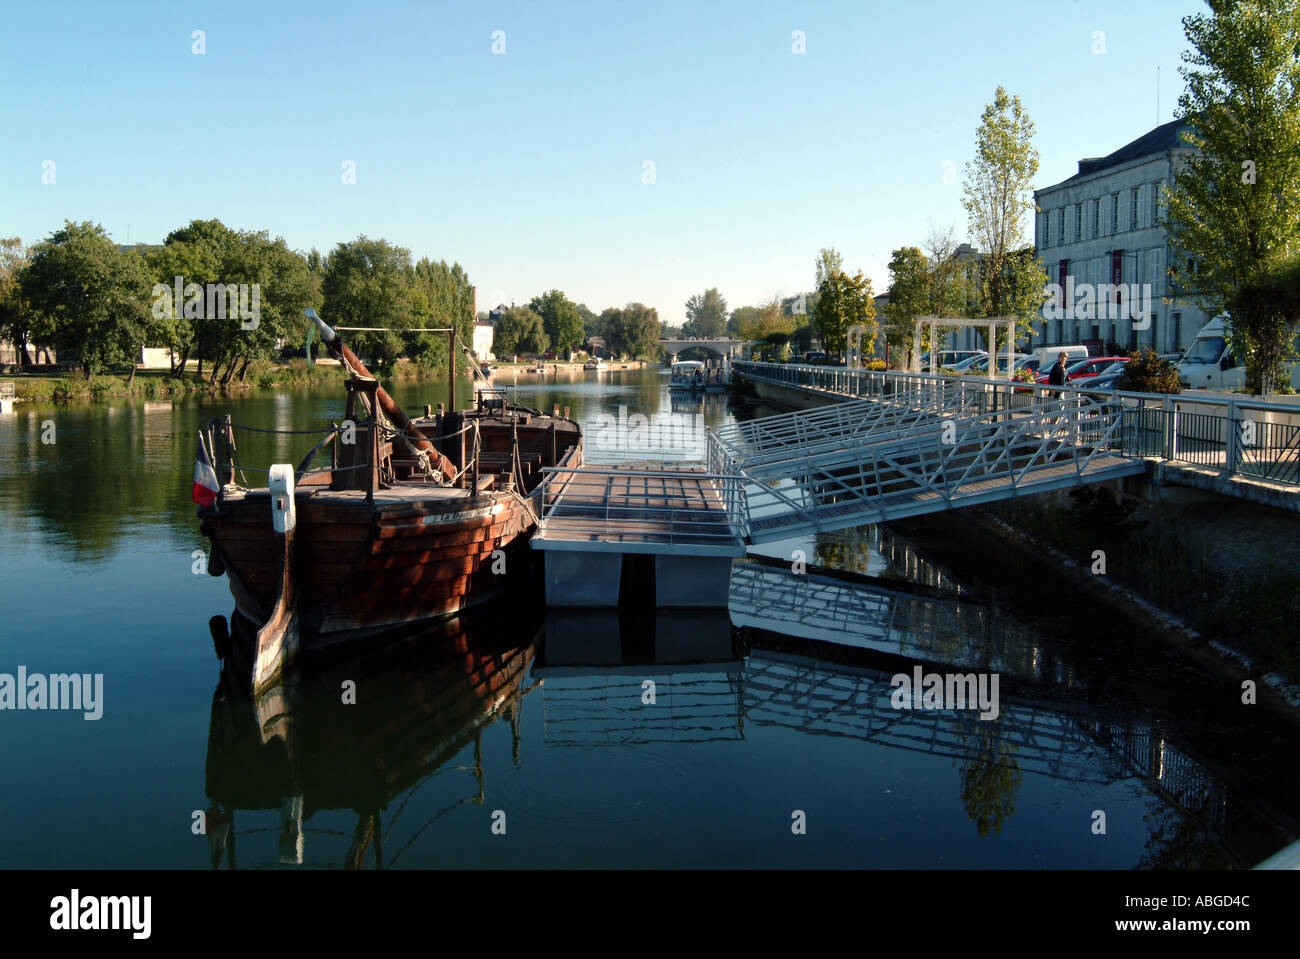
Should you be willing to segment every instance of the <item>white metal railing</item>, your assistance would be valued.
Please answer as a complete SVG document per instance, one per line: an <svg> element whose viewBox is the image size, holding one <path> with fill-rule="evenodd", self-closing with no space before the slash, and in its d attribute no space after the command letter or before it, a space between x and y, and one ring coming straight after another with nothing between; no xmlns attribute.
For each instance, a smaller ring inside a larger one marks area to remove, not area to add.
<svg viewBox="0 0 1300 959"><path fill-rule="evenodd" d="M736 451L734 437L717 437L716 462L730 464L747 482L751 542L765 542L809 531L828 531L1018 495L1029 489L1037 491L1142 472L1142 460L1116 454L1124 420L1122 403L1077 393L1029 405L961 416L932 417L907 429L883 434L855 434L850 424L837 436L821 410L787 414L746 424L755 427ZM808 442L809 432L789 428L792 422L812 418L822 425L815 442ZM843 404L851 415L859 404Z"/></svg>
<svg viewBox="0 0 1300 959"><path fill-rule="evenodd" d="M1288 485L1300 485L1300 406L1285 403L1221 397L1150 394L1114 390L1103 393L1074 386L1057 387L965 376L809 367L739 361L732 364L736 372L751 378L827 395L883 401L894 407L928 395L947 396L950 389L961 397L959 409L986 412L1011 411L1039 405L1053 396L1104 396L1122 407L1122 425L1113 438L1113 452L1127 456L1148 457L1216 469L1223 473Z"/></svg>

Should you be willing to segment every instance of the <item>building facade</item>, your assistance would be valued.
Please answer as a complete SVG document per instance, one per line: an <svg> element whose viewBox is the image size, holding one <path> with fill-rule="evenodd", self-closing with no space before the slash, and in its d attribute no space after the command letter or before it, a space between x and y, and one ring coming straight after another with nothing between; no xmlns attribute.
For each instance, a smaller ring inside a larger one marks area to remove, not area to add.
<svg viewBox="0 0 1300 959"><path fill-rule="evenodd" d="M1147 346L1161 354L1185 349L1210 317L1171 283L1167 275L1172 254L1168 230L1161 223L1163 211L1162 192L1191 150L1179 137L1185 122L1178 119L1160 126L1105 157L1080 160L1077 174L1061 182L1034 192L1037 205L1035 248L1046 269L1053 298L1044 305L1045 334L1035 335L1035 342L1053 345L1086 343L1094 348L1131 350Z"/></svg>
<svg viewBox="0 0 1300 959"><path fill-rule="evenodd" d="M474 327L472 348L476 361L481 363L493 360L492 348L494 333L494 325L490 322L476 321Z"/></svg>

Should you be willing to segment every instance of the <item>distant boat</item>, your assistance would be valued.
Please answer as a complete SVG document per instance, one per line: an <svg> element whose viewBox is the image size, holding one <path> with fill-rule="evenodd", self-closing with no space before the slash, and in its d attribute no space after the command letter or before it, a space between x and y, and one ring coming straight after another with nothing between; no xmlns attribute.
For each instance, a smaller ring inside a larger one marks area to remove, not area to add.
<svg viewBox="0 0 1300 959"><path fill-rule="evenodd" d="M699 361L679 361L672 364L672 370L669 385L669 391L702 391L705 386L705 371L704 364Z"/></svg>
<svg viewBox="0 0 1300 959"><path fill-rule="evenodd" d="M583 369L587 371L603 371L607 368L604 360L598 357L593 357L584 364Z"/></svg>

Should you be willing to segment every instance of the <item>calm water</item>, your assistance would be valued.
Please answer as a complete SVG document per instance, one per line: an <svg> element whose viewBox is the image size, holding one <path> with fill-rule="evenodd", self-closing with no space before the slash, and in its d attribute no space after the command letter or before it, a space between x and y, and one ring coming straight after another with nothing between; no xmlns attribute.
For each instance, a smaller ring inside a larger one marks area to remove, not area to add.
<svg viewBox="0 0 1300 959"><path fill-rule="evenodd" d="M1197 867L1252 864L1296 838L1300 798L1296 730L1237 704L1235 689L1188 668L1132 627L1083 603L1060 584L966 532L961 516L769 546L733 573L731 611L708 614L548 614L519 599L391 643L368 656L301 677L284 702L251 704L219 670L207 624L233 608L225 582L194 571L194 551L205 547L188 497L198 426L228 410L237 424L307 429L343 415L342 389L60 407L25 407L0 422L0 673L103 673L103 718L87 722L79 712L0 711L0 867L49 867L292 867L496 865L749 865ZM699 426L733 421L721 397L698 403L671 398L659 370L519 379L519 403L569 406L586 427L589 460L700 455ZM999 719L982 723L971 712L894 710L890 677L918 663L929 669L994 670L1001 676ZM240 450L247 463L299 460L310 439L248 441ZM445 385L398 384L393 394L409 411L445 399ZM817 566L843 571L790 575L795 549ZM208 838L190 829L197 810L210 813ZM356 683L356 704L342 704L343 682ZM1106 813L1106 835L1092 833L1095 810ZM791 831L800 811L807 834Z"/></svg>

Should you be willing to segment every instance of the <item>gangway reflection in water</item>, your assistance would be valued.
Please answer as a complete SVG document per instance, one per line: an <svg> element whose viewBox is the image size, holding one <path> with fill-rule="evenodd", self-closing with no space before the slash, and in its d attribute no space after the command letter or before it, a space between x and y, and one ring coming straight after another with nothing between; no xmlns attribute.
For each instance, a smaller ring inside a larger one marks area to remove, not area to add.
<svg viewBox="0 0 1300 959"><path fill-rule="evenodd" d="M370 848L375 869L393 864L430 822L467 803L484 803L487 791L481 747L482 731L501 718L511 725L515 763L519 760L521 710L524 697L536 686L526 678L541 620L527 625L514 616L504 629L500 610L458 617L394 640L363 656L305 663L288 673L284 682L256 698L250 696L250 666L243 660L252 641L242 618L234 614L230 648L213 698L206 763L207 831L212 866L236 867L236 815L248 810L259 827L241 831L240 838L254 842L256 865L263 865L272 835L278 834L277 861L286 864L338 860L347 868L363 868ZM430 789L452 794L427 822L404 822L401 815L417 792ZM344 833L322 827L306 842L313 816L333 810L351 810L358 821L347 845ZM447 764L472 743L473 758L470 766ZM264 826L263 810L279 810L279 826ZM385 822L384 814L393 803L397 807Z"/></svg>
<svg viewBox="0 0 1300 959"><path fill-rule="evenodd" d="M739 694L742 667L733 647L731 622L724 610L664 611L628 615L609 610L549 610L543 649L533 668L533 676L543 680L544 740L548 745L630 745L657 742L695 742L743 739Z"/></svg>
<svg viewBox="0 0 1300 959"><path fill-rule="evenodd" d="M750 562L734 564L730 615L743 630L742 716L747 726L781 726L820 736L848 737L895 749L948 756L958 764L970 816L983 835L1014 812L1014 797L1026 773L1098 788L1134 780L1152 797L1153 833L1142 866L1253 866L1300 836L1300 826L1222 763L1204 756L1178 732L1178 718L1157 711L1117 708L1113 684L1092 683L1053 652L1041 648L1029 631L1003 619L992 630L987 609L931 590L907 590L887 581L813 573L792 576L788 566ZM913 711L894 708L892 677L909 671L914 663L926 663L925 670L995 670L1002 674L1000 713L995 722L982 721L975 710Z"/></svg>

